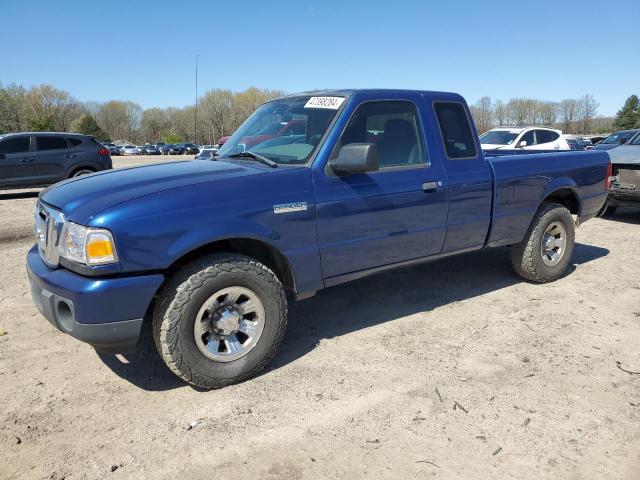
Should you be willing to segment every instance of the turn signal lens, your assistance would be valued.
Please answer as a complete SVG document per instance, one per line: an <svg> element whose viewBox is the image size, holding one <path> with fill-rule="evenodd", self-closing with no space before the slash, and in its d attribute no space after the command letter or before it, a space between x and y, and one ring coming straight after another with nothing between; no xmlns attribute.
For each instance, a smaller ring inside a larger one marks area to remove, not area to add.
<svg viewBox="0 0 640 480"><path fill-rule="evenodd" d="M86 259L88 264L96 264L109 263L115 261L114 248L111 237L107 232L101 231L99 232L89 232L86 244Z"/></svg>
<svg viewBox="0 0 640 480"><path fill-rule="evenodd" d="M108 230L83 226L67 221L63 227L59 246L60 250L60 256L74 262L87 265L96 265L113 263L118 260L114 241L112 235Z"/></svg>

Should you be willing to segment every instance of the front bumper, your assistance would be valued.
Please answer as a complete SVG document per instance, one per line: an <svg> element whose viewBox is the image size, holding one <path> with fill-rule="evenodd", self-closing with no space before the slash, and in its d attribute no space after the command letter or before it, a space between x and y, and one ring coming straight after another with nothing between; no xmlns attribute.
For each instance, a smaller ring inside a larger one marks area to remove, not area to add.
<svg viewBox="0 0 640 480"><path fill-rule="evenodd" d="M114 353L123 353L133 350L137 343L144 316L156 292L164 280L164 276L159 274L120 278L100 279L83 277L63 268L53 270L47 267L41 258L35 245L27 254L27 270L31 286L32 297L37 307L46 319L61 331L92 345L98 350Z"/></svg>

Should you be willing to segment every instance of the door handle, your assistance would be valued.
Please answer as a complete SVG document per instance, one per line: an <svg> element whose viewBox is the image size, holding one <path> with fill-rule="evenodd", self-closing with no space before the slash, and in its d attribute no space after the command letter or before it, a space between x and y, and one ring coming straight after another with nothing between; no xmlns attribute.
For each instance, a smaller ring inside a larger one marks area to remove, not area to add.
<svg viewBox="0 0 640 480"><path fill-rule="evenodd" d="M33 161L35 159L32 157L24 157L19 160L19 162L24 163L28 163Z"/></svg>
<svg viewBox="0 0 640 480"><path fill-rule="evenodd" d="M74 154L68 154L70 155L65 155L65 158L74 158L77 156Z"/></svg>
<svg viewBox="0 0 640 480"><path fill-rule="evenodd" d="M436 191L438 188L442 186L442 182L440 181L433 181L431 182L426 182L422 184L422 188L423 192L427 193Z"/></svg>

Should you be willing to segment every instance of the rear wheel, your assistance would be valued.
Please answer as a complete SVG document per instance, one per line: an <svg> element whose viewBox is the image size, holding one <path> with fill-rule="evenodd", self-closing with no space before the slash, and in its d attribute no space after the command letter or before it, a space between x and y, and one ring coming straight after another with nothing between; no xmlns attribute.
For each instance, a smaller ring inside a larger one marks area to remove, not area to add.
<svg viewBox="0 0 640 480"><path fill-rule="evenodd" d="M235 254L218 254L205 257L188 265L178 272L162 291L153 316L153 329L156 346L164 361L175 374L190 384L204 388L217 388L250 378L262 369L274 356L286 328L287 305L284 289L275 274L264 265L248 257Z"/></svg>
<svg viewBox="0 0 640 480"><path fill-rule="evenodd" d="M545 203L537 213L522 242L513 246L511 258L514 269L519 275L528 280L540 283L544 283L556 280L564 273L571 259L575 240L575 226L571 214L567 208L555 203Z"/></svg>
<svg viewBox="0 0 640 480"><path fill-rule="evenodd" d="M94 170L88 168L84 168L76 171L70 176L73 177L77 177L89 174L94 173Z"/></svg>

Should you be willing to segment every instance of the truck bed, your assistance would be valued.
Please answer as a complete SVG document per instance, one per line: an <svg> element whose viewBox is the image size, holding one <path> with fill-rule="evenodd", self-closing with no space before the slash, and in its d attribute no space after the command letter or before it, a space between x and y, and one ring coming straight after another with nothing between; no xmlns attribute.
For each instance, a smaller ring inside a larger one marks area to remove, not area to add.
<svg viewBox="0 0 640 480"><path fill-rule="evenodd" d="M580 208L575 213L581 222L598 214L606 196L606 192L602 187L609 156L606 151L547 151L532 153L523 153L519 151L486 152L485 157L491 168L494 181L494 196L491 228L487 240L487 246L499 246L520 242L527 230L542 200L558 189L574 195L579 201Z"/></svg>

